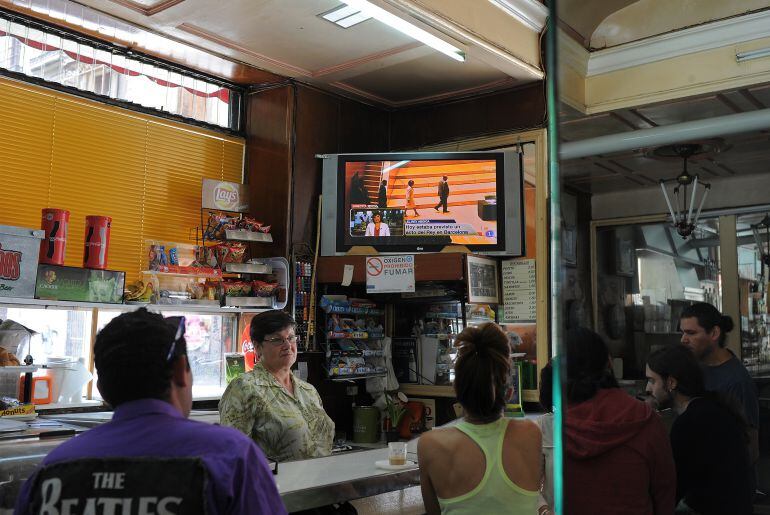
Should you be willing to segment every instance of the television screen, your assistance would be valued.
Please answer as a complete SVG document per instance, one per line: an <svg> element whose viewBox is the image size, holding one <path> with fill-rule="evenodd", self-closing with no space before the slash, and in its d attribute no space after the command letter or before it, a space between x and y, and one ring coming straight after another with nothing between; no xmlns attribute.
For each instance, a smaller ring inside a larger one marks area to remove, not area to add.
<svg viewBox="0 0 770 515"><path fill-rule="evenodd" d="M324 166L324 188L325 211L322 234L326 254L331 251L328 239L324 239L333 220L336 242L333 252L344 252L355 246L372 246L380 252L417 251L435 251L452 244L466 246L475 251L488 251L515 255L521 252L523 214L520 199L522 188L518 154L502 152L458 152L442 153L344 154L324 156L330 166Z"/></svg>

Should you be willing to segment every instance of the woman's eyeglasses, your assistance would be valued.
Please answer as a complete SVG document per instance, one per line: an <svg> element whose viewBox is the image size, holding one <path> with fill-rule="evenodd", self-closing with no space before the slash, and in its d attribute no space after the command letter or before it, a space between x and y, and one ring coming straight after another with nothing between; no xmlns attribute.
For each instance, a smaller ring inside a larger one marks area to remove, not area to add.
<svg viewBox="0 0 770 515"><path fill-rule="evenodd" d="M179 316L177 317L167 317L166 320L172 324L176 324L177 330L174 339L171 344L168 353L166 357L166 362L169 362L173 359L177 344L181 341L184 336L186 324L186 318L183 316Z"/></svg>
<svg viewBox="0 0 770 515"><path fill-rule="evenodd" d="M292 344L296 343L298 339L296 335L291 335L285 338L283 337L266 338L262 341L271 344L271 345L278 346L284 343L284 342Z"/></svg>

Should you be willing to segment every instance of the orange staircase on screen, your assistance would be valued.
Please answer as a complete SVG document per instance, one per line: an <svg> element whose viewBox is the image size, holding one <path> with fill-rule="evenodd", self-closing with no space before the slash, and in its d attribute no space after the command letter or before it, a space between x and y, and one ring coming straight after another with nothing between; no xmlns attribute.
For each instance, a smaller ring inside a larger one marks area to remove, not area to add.
<svg viewBox="0 0 770 515"><path fill-rule="evenodd" d="M449 166L436 164L431 161L420 162L414 161L406 165L389 171L388 188L388 207L403 207L405 203L406 188L409 180L414 180L415 196L417 209L432 208L438 203L438 185L444 175L447 175L450 192L448 199L448 205L451 211L451 206L475 205L487 196L494 196L496 192L496 170L494 161L480 163L476 161L458 161Z"/></svg>

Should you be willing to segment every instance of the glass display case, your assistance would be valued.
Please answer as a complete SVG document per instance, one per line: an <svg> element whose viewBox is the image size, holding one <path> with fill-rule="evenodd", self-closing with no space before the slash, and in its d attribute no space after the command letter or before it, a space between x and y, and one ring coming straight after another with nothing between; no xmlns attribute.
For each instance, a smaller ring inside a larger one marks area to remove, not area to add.
<svg viewBox="0 0 770 515"><path fill-rule="evenodd" d="M119 314L137 307L129 305L110 305L97 307L89 304L67 303L61 305L30 299L20 305L4 298L0 303L0 320L11 319L34 331L28 343L18 349L17 356L33 355L34 364L41 367L36 374L48 375L48 370L64 364L78 364L94 375L92 380L85 379L80 395L61 401L67 404L100 399L99 392L95 387L97 375L93 365L92 349L96 333ZM230 310L218 307L207 308L184 306L169 306L147 305L148 310L160 312L164 316L186 316L187 352L193 375L193 399L200 400L219 398L226 387L224 355L237 350L236 330L243 310Z"/></svg>

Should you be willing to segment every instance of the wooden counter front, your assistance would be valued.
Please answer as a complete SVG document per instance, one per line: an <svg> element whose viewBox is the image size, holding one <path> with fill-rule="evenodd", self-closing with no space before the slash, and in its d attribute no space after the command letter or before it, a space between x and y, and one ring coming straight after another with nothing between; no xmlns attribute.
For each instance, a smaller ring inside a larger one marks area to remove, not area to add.
<svg viewBox="0 0 770 515"><path fill-rule="evenodd" d="M432 253L430 254L415 254L415 281L464 281L465 263L464 253ZM362 284L366 282L365 267L365 255L352 255L348 256L319 257L317 267L317 283L341 284L345 265L354 265L354 269L352 283Z"/></svg>

